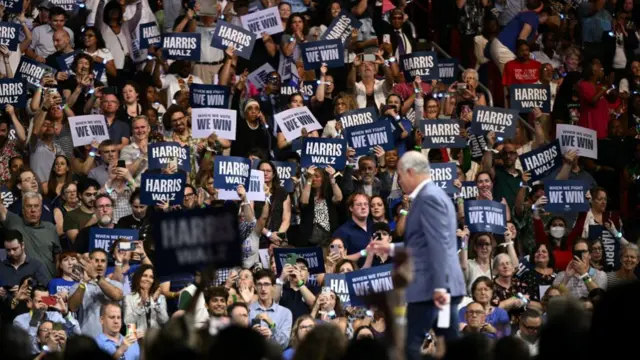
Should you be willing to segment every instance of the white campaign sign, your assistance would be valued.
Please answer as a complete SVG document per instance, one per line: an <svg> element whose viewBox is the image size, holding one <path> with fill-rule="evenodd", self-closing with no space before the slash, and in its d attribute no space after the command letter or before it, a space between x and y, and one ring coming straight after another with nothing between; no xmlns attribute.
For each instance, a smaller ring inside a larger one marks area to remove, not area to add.
<svg viewBox="0 0 640 360"><path fill-rule="evenodd" d="M598 155L598 147L597 131L578 126L562 124L557 124L556 132L558 140L560 140L561 150L563 154L570 150L576 150L579 156L597 159Z"/></svg>
<svg viewBox="0 0 640 360"><path fill-rule="evenodd" d="M279 129L281 130L287 141L291 142L301 136L302 127L304 128L309 132L323 128L306 106L303 107L294 108L275 114L274 117Z"/></svg>
<svg viewBox="0 0 640 360"><path fill-rule="evenodd" d="M246 189L247 193L247 201L257 201L264 202L266 198L266 195L264 191L264 172L256 169L252 169L250 175L250 180L249 187L250 188ZM218 200L241 200L238 196L236 191L218 189Z"/></svg>
<svg viewBox="0 0 640 360"><path fill-rule="evenodd" d="M242 16L241 20L243 28L253 32L260 38L262 37L262 33L266 32L270 35L274 35L283 32L282 24L279 12L277 7L270 7L270 8Z"/></svg>
<svg viewBox="0 0 640 360"><path fill-rule="evenodd" d="M72 140L74 147L82 146L91 144L94 140L99 143L110 138L109 135L105 117L102 115L86 115L82 116L69 117L69 121L72 138Z"/></svg>
<svg viewBox="0 0 640 360"><path fill-rule="evenodd" d="M252 83L257 89L263 89L266 84L266 79L269 74L276 70L268 63L266 63L261 66L252 72L247 76L248 81Z"/></svg>
<svg viewBox="0 0 640 360"><path fill-rule="evenodd" d="M220 139L236 140L236 125L237 115L236 110L232 110L217 108L192 108L192 136L195 138L206 138L214 132Z"/></svg>

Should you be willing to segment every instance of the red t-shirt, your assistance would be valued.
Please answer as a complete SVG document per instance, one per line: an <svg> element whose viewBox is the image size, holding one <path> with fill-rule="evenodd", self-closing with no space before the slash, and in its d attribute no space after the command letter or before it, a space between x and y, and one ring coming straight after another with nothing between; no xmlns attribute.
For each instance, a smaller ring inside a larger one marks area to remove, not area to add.
<svg viewBox="0 0 640 360"><path fill-rule="evenodd" d="M539 79L541 63L535 60L529 60L523 63L517 60L513 60L506 63L503 73L503 86L509 86L515 84L535 84Z"/></svg>
<svg viewBox="0 0 640 360"><path fill-rule="evenodd" d="M596 131L598 139L601 139L607 137L608 132L607 128L609 120L609 104L605 96L600 97L595 107L591 103L591 101L595 95L600 89L590 82L586 81L580 81L578 84L578 89L581 106L580 118L578 124L579 126L591 129Z"/></svg>

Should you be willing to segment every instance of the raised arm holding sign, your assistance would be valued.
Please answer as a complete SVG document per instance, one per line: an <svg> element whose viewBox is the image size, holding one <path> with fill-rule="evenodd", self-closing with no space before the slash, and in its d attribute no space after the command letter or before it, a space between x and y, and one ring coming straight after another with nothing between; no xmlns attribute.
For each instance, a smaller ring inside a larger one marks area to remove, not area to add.
<svg viewBox="0 0 640 360"><path fill-rule="evenodd" d="M74 147L88 145L95 141L99 143L105 140L109 139L108 129L104 115L86 115L82 116L77 116L68 118L71 132L72 140Z"/></svg>
<svg viewBox="0 0 640 360"><path fill-rule="evenodd" d="M294 108L275 114L274 118L279 127L286 139L286 140L290 142L298 138L302 135L302 128L305 128L309 132L323 128L306 106L303 107Z"/></svg>

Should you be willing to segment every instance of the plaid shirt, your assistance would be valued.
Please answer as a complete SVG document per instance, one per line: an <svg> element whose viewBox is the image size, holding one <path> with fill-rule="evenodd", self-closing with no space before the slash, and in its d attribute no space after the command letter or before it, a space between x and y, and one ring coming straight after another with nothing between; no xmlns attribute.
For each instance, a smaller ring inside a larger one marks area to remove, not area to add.
<svg viewBox="0 0 640 360"><path fill-rule="evenodd" d="M129 201L131 195L133 191L129 186L125 186L120 194L115 188L107 188L107 192L113 200L113 219L114 223L117 223L119 219L132 214L132 210Z"/></svg>

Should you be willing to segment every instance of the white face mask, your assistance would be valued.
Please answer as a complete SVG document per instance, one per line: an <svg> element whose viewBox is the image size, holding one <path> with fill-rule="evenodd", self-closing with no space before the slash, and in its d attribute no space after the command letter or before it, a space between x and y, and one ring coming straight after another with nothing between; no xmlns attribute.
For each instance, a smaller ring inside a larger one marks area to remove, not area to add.
<svg viewBox="0 0 640 360"><path fill-rule="evenodd" d="M557 238L558 239L562 238L565 234L565 228L561 226L556 226L558 227L551 227L550 229L550 233L553 238Z"/></svg>

